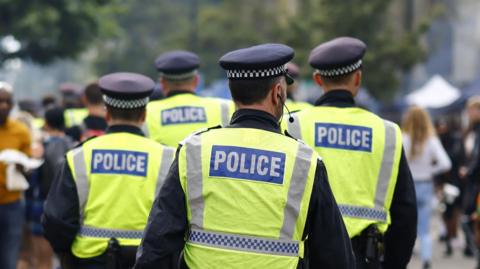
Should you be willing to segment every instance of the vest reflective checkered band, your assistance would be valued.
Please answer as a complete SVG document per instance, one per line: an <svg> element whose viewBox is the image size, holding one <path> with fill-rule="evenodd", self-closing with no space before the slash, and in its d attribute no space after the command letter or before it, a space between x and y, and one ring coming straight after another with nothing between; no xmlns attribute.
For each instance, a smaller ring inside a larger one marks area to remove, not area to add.
<svg viewBox="0 0 480 269"><path fill-rule="evenodd" d="M339 204L338 206L340 211L343 216L346 216L356 218L370 219L385 222L387 221L387 213L383 210L371 208L362 207L347 205L343 205Z"/></svg>
<svg viewBox="0 0 480 269"><path fill-rule="evenodd" d="M116 238L137 239L141 239L143 236L143 230L141 231L119 230L98 228L86 226L82 226L79 231L79 235L84 236L100 238Z"/></svg>
<svg viewBox="0 0 480 269"><path fill-rule="evenodd" d="M258 237L238 235L198 230L192 230L188 237L188 242L190 242L212 247L223 248L258 253L262 253L275 255L298 256L299 248L299 242L284 240L267 239Z"/></svg>

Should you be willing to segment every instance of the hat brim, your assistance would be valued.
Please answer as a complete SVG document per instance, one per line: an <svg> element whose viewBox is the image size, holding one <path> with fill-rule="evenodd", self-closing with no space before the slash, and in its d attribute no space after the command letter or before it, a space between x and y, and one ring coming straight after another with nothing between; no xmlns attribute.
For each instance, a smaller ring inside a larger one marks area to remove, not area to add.
<svg viewBox="0 0 480 269"><path fill-rule="evenodd" d="M287 85L291 85L296 81L287 73L284 75L286 80Z"/></svg>

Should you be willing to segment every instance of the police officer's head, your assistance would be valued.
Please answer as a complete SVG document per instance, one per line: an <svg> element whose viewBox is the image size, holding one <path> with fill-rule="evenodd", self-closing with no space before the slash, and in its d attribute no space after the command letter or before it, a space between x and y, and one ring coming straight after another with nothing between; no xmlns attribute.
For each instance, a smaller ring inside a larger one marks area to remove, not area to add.
<svg viewBox="0 0 480 269"><path fill-rule="evenodd" d="M152 93L154 86L154 81L145 76L134 73L113 73L101 77L98 83L103 95L104 102L107 109L107 113L106 118L109 125L122 124L136 125L139 126L144 122L146 116L146 112L145 108L148 103L150 94Z"/></svg>
<svg viewBox="0 0 480 269"><path fill-rule="evenodd" d="M230 52L223 56L219 62L222 68L226 69L230 89L233 100L239 108L251 108L265 111L280 119L283 114L283 108L287 93L287 85L293 83L293 79L287 74L287 70L285 64L293 58L295 52L290 47L280 44L263 44Z"/></svg>
<svg viewBox="0 0 480 269"><path fill-rule="evenodd" d="M326 92L338 89L347 90L356 95L361 85L362 77L361 66L362 68L362 59L366 51L366 45L361 40L349 37L340 37L321 44L312 50L309 59L309 63L316 70L313 74L313 78L316 84L323 88Z"/></svg>
<svg viewBox="0 0 480 269"><path fill-rule="evenodd" d="M198 70L200 63L199 57L194 53L188 51L179 50L171 51L161 54L155 61L155 65L160 77L159 79L164 96L168 96L169 92L173 90L182 90L194 92L198 85L199 79Z"/></svg>

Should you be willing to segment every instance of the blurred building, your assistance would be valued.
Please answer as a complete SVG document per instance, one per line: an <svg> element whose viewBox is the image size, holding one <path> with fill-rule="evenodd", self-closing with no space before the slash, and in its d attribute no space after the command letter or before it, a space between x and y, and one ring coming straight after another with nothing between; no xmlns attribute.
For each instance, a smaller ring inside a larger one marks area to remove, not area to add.
<svg viewBox="0 0 480 269"><path fill-rule="evenodd" d="M403 87L407 92L416 89L424 83L432 76L436 74L441 75L453 84L461 88L480 76L480 15L480 1L476 0L394 0L392 6L392 13L395 19L402 22L396 26L405 29L414 29L430 16L435 15L428 31L424 36L422 41L429 52L426 62L416 66L411 73L406 75Z"/></svg>

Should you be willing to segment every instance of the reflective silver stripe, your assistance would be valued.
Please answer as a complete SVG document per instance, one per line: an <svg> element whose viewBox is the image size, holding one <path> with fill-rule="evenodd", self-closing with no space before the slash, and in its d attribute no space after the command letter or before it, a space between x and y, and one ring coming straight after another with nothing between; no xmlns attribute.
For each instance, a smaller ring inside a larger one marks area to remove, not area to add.
<svg viewBox="0 0 480 269"><path fill-rule="evenodd" d="M145 135L145 137L150 137L149 133L149 129L147 124L148 123L144 122L141 128L141 129Z"/></svg>
<svg viewBox="0 0 480 269"><path fill-rule="evenodd" d="M110 238L114 237L114 238L137 239L142 239L143 235L143 230L123 230L111 229L97 228L86 226L81 226L79 233L80 236L94 237L99 238Z"/></svg>
<svg viewBox="0 0 480 269"><path fill-rule="evenodd" d="M293 238L293 235L297 220L299 215L300 207L305 189L311 164L311 159L313 152L311 148L302 143L299 143L298 149L294 166L290 186L288 193L286 205L284 211L284 221L280 233L281 238Z"/></svg>
<svg viewBox="0 0 480 269"><path fill-rule="evenodd" d="M388 121L384 120L385 132L385 141L382 160L380 169L377 181L377 185L374 203L375 208L362 207L350 205L339 205L339 209L343 216L375 220L383 222L387 222L387 213L384 209L386 196L390 182L396 153L396 146L397 132L394 124Z"/></svg>
<svg viewBox="0 0 480 269"><path fill-rule="evenodd" d="M267 238L233 234L214 232L192 229L188 237L188 242L190 243L223 249L228 249L248 252L297 257L299 256L299 242L290 240L280 240Z"/></svg>
<svg viewBox="0 0 480 269"><path fill-rule="evenodd" d="M192 135L186 142L186 155L187 177L187 190L189 203L192 216L191 217L191 224L193 228L203 228L204 211L203 186L202 164L201 153L201 139L199 135Z"/></svg>
<svg viewBox="0 0 480 269"><path fill-rule="evenodd" d="M222 126L224 127L228 125L229 125L230 121L230 108L229 103L225 101L221 101L221 116Z"/></svg>
<svg viewBox="0 0 480 269"><path fill-rule="evenodd" d="M158 194L162 186L169 171L171 165L174 159L175 149L173 148L168 147L164 147L162 157L161 163L157 179L156 189L155 193L155 197L159 195Z"/></svg>
<svg viewBox="0 0 480 269"><path fill-rule="evenodd" d="M288 121L287 126L288 124L288 133L292 136L297 139L303 140L302 137L301 131L299 118L297 113L290 114L294 120L293 122Z"/></svg>
<svg viewBox="0 0 480 269"><path fill-rule="evenodd" d="M342 205L338 205L341 214L345 217L345 216L349 217L374 220L382 222L386 222L387 220L387 214L384 210L380 209L371 208L354 206L350 205Z"/></svg>
<svg viewBox="0 0 480 269"><path fill-rule="evenodd" d="M396 153L396 134L397 136L395 125L391 122L384 120L385 132L385 141L383 155L379 175L378 174L377 187L375 197L375 207L378 209L383 209L385 205L385 201L393 169L394 161Z"/></svg>
<svg viewBox="0 0 480 269"><path fill-rule="evenodd" d="M73 161L75 177L75 182L77 190L79 201L81 221L83 221L84 210L88 196L89 192L89 184L87 174L83 148L81 147L72 150L73 157Z"/></svg>

